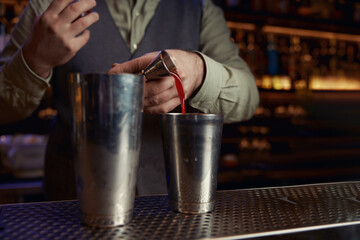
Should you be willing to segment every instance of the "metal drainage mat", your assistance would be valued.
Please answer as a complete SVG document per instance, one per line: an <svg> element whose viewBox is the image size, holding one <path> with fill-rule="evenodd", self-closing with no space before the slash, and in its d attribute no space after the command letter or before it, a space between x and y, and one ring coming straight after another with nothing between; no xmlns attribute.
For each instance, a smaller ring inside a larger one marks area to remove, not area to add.
<svg viewBox="0 0 360 240"><path fill-rule="evenodd" d="M298 232L313 228L326 228L341 225L350 225L360 222L360 182L344 183L323 184L286 187L251 189L218 192L216 206L213 213L194 215L175 213L169 209L167 196L163 195L155 196L137 197L135 202L134 217L130 223L124 226L110 229L95 229L84 226L79 222L77 201L48 202L6 205L1 206L0 225L0 239L188 239L211 238L239 239L265 236L285 232Z"/></svg>

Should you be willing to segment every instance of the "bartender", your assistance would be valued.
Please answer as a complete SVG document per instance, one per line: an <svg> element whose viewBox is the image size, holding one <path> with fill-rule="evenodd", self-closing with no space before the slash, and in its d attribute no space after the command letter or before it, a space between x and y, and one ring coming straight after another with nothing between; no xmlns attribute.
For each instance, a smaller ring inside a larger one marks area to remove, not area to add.
<svg viewBox="0 0 360 240"><path fill-rule="evenodd" d="M2 64L0 76L0 124L19 120L31 115L39 104L47 88L52 87L58 113L54 127L50 133L46 156L44 183L47 200L75 199L76 195L72 148L70 134L71 119L67 75L72 72L107 72L111 73L132 72L140 72L142 67L150 63L160 50L166 49L175 62L184 86L187 108L204 113L216 113L223 114L225 123L242 121L251 118L258 104L259 98L254 78L245 62L238 56L238 48L232 41L221 9L210 0L136 0L78 0L30 0L13 31L10 40L1 54ZM142 147L140 155L140 165L138 174L137 191L139 195L166 193L165 169L163 164L159 123L157 113L176 111L180 103L173 79L169 77L144 83L144 111Z"/></svg>

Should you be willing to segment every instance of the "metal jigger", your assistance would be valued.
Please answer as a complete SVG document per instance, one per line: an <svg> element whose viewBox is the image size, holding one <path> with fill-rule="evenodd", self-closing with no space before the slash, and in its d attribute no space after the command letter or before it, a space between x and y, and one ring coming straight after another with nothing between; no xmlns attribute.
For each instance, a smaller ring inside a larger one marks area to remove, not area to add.
<svg viewBox="0 0 360 240"><path fill-rule="evenodd" d="M177 69L172 58L170 56L165 50L162 50L156 58L142 71L142 75L148 80L151 80L160 77L169 76L171 71L172 72L177 73Z"/></svg>

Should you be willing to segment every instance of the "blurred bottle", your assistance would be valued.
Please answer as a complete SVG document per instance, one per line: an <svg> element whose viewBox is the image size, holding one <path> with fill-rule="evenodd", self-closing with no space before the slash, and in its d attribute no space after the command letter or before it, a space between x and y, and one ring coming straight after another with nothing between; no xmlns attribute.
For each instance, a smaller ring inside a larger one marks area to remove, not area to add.
<svg viewBox="0 0 360 240"><path fill-rule="evenodd" d="M347 45L345 41L339 41L339 43L337 53L338 63L337 76L339 77L343 77L345 74L345 69L347 68L346 57L346 45Z"/></svg>
<svg viewBox="0 0 360 240"><path fill-rule="evenodd" d="M256 67L254 71L255 76L258 87L262 84L262 78L267 72L267 64L266 47L267 41L266 43L266 38L261 32L257 32L255 36L255 57Z"/></svg>
<svg viewBox="0 0 360 240"><path fill-rule="evenodd" d="M301 49L300 42L300 38L297 36L291 36L290 38L290 42L288 64L288 74L292 82L292 86L294 87L298 84L296 83L301 80L301 78L299 74L300 60L300 53Z"/></svg>
<svg viewBox="0 0 360 240"><path fill-rule="evenodd" d="M347 68L346 70L348 79L349 78L353 78L355 71L355 47L352 42L351 44L350 41L347 45L346 52L346 56Z"/></svg>
<svg viewBox="0 0 360 240"><path fill-rule="evenodd" d="M256 70L257 66L255 52L255 35L253 32L249 32L247 36L247 62L249 66L251 71L254 73Z"/></svg>
<svg viewBox="0 0 360 240"><path fill-rule="evenodd" d="M247 62L248 61L247 58L248 58L247 53L246 36L246 32L244 30L240 29L235 29L234 42L237 44L239 51L240 56Z"/></svg>
<svg viewBox="0 0 360 240"><path fill-rule="evenodd" d="M337 43L336 39L332 39L328 40L330 41L329 53L330 57L329 62L329 74L333 76L336 76L338 67L337 50Z"/></svg>
<svg viewBox="0 0 360 240"><path fill-rule="evenodd" d="M328 41L326 40L321 40L320 43L320 52L319 61L320 75L324 77L329 75L328 64L329 66L329 58L330 60L328 53L329 48L328 45Z"/></svg>
<svg viewBox="0 0 360 240"><path fill-rule="evenodd" d="M355 74L356 80L357 78L360 82L360 42L357 42L357 49L356 60L355 60L357 64L357 66Z"/></svg>
<svg viewBox="0 0 360 240"><path fill-rule="evenodd" d="M273 76L278 74L279 66L279 61L278 52L276 44L276 39L274 34L268 34L267 54L268 58L268 73Z"/></svg>
<svg viewBox="0 0 360 240"><path fill-rule="evenodd" d="M293 83L293 88L297 90L305 90L308 88L309 84L309 78L311 73L312 67L312 57L310 53L310 49L308 41L302 40L300 44L301 45L301 49L299 58L300 66L298 70L298 74L299 76L297 80Z"/></svg>
<svg viewBox="0 0 360 240"><path fill-rule="evenodd" d="M278 44L279 62L279 74L285 76L283 75L288 75L289 61L289 38L285 36L281 36L283 37L278 37Z"/></svg>

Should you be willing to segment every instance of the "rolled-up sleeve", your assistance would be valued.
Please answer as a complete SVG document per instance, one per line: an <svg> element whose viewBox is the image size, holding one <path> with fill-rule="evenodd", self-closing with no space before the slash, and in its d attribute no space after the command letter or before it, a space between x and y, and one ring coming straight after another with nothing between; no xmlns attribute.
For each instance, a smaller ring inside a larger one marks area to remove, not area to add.
<svg viewBox="0 0 360 240"><path fill-rule="evenodd" d="M238 47L230 40L230 31L227 26L222 10L216 6L210 1L205 1L204 6L202 20L202 27L200 39L200 53L204 59L206 70L206 74L203 84L195 96L189 100L189 104L193 107L205 113L217 113L224 114L224 122L227 123L243 121L252 117L259 103L259 94L256 86L254 77L246 63L239 55Z"/></svg>
<svg viewBox="0 0 360 240"><path fill-rule="evenodd" d="M31 31L32 25L37 15L48 6L48 3L38 7L39 3L30 1L24 11L12 33L9 41L1 53L0 58L0 124L8 123L26 118L31 115L34 110L38 107L46 90L50 86L51 73L47 79L42 78L33 72L26 63L22 54L22 47Z"/></svg>

